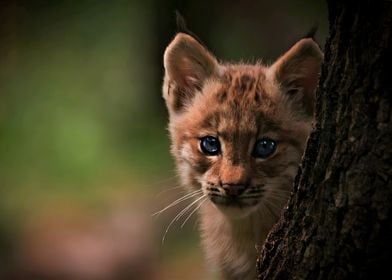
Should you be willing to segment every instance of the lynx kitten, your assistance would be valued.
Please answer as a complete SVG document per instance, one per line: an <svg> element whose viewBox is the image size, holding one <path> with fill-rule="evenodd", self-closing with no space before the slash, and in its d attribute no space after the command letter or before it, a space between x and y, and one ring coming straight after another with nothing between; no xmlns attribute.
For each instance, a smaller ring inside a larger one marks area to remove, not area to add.
<svg viewBox="0 0 392 280"><path fill-rule="evenodd" d="M170 115L169 126L172 142L171 151L175 158L182 183L189 191L188 198L192 198L200 216L200 228L204 249L210 265L221 272L223 279L255 279L256 245L262 245L268 233L278 218L283 207L287 201L311 128L314 106L314 94L318 81L323 55L318 45L310 38L301 39L271 65L255 64L229 64L219 62L194 36L179 32L166 49L164 56L165 75L163 89L163 95Z"/></svg>

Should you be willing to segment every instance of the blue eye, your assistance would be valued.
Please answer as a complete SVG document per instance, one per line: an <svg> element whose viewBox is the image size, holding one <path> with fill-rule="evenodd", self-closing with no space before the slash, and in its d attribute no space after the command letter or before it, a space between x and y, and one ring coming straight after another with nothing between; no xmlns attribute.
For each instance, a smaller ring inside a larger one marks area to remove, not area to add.
<svg viewBox="0 0 392 280"><path fill-rule="evenodd" d="M265 138L261 138L263 139L258 140L255 145L253 150L252 155L257 158L263 158L263 159L267 158L272 155L275 151L277 146L277 142L273 140Z"/></svg>
<svg viewBox="0 0 392 280"><path fill-rule="evenodd" d="M202 137L200 140L200 148L203 153L211 156L219 154L221 150L220 147L220 143L218 139L212 136L205 136L207 137Z"/></svg>

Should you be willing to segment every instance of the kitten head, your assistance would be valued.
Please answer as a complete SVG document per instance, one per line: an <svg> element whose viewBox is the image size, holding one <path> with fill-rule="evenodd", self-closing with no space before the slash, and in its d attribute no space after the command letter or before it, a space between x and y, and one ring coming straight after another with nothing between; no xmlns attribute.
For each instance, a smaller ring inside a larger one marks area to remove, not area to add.
<svg viewBox="0 0 392 280"><path fill-rule="evenodd" d="M219 63L211 53L193 37L184 33L178 33L166 49L164 56L165 75L164 79L163 94L168 108L170 119L169 127L172 140L172 150L184 185L194 189L202 189L204 195L209 197L211 202L226 214L239 213L244 216L262 205L276 205L283 206L298 168L307 138L310 132L314 105L314 94L317 83L323 55L317 44L310 38L302 39L270 66L259 64L252 65Z"/></svg>

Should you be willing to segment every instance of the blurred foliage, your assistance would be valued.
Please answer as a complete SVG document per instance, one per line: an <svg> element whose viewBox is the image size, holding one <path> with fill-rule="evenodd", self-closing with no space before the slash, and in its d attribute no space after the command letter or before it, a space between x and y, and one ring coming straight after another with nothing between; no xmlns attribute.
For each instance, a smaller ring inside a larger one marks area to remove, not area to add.
<svg viewBox="0 0 392 280"><path fill-rule="evenodd" d="M151 105L152 95L160 95L159 91L149 85L158 77L150 75L152 44L148 1L141 4L124 1L114 1L109 5L102 1L48 1L40 5L36 2L12 7L15 15L8 15L14 29L5 31L13 36L4 46L7 69L2 69L1 90L0 171L2 199L6 198L6 192L25 187L41 188L41 192L58 192L63 188L72 192L84 191L100 182L125 177L129 178L140 177L166 171L161 167L169 165L168 146L162 110L158 111Z"/></svg>
<svg viewBox="0 0 392 280"><path fill-rule="evenodd" d="M166 129L167 117L160 90L163 72L162 53L175 32L174 10L178 9L184 14L190 28L203 39L218 58L231 61L240 60L253 61L262 57L268 62L274 59L318 22L320 26L318 37L322 46L327 32L325 3L321 1L208 1L155 1L151 0L139 1L52 0L26 1L0 2L0 256L9 255L13 245L19 242L19 233L34 211L58 200L71 201L70 208L76 203L96 212L115 204L118 198L150 204L149 198L168 185L176 185L172 160L169 155L169 141ZM195 257L195 235L191 235L191 226L177 242L178 232L167 247L173 256L184 261L184 254ZM163 230L155 234L159 240ZM159 204L146 207L149 211Z"/></svg>

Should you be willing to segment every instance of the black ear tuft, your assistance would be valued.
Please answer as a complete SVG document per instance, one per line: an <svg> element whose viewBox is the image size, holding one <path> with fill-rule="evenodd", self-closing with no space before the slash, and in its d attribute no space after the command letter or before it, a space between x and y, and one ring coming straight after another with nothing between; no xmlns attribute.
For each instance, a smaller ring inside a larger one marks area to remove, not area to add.
<svg viewBox="0 0 392 280"><path fill-rule="evenodd" d="M186 22L184 18L178 10L175 11L176 18L177 32L188 33L189 30L188 29L186 25Z"/></svg>
<svg viewBox="0 0 392 280"><path fill-rule="evenodd" d="M316 34L318 30L319 26L319 23L317 22L315 22L313 26L311 28L302 38L303 39L309 38L313 40L318 46L320 49L321 50L322 50L322 46L319 43L316 38Z"/></svg>
<svg viewBox="0 0 392 280"><path fill-rule="evenodd" d="M311 28L302 38L310 38L314 40L315 42L315 37L319 27L319 23L317 21Z"/></svg>
<svg viewBox="0 0 392 280"><path fill-rule="evenodd" d="M312 27L305 35L303 38L312 38L314 41L314 38L316 35L318 28L319 24L316 22Z"/></svg>
<svg viewBox="0 0 392 280"><path fill-rule="evenodd" d="M191 36L198 42L203 46L206 47L206 45L202 42L198 36L188 29L185 19L182 15L178 10L175 11L176 17L177 34L178 33L183 33L187 34Z"/></svg>

